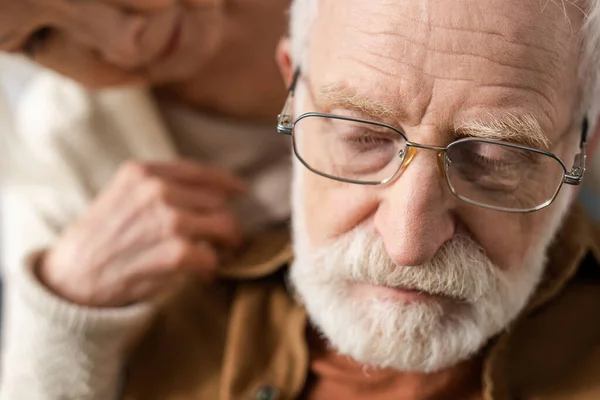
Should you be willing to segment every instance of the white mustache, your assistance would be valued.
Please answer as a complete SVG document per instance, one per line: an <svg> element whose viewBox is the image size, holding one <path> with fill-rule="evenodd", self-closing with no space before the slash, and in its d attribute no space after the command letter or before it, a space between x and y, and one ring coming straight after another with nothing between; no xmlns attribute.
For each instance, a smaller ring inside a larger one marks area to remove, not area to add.
<svg viewBox="0 0 600 400"><path fill-rule="evenodd" d="M409 267L396 265L389 256L382 239L373 232L359 227L324 247L314 249L311 258L318 260L319 270L310 272L310 276L305 278L316 284L322 284L343 286L349 282L357 282L423 292L428 294L446 297L463 302L474 303L491 291L498 290L506 278L485 254L484 250L471 238L461 235L457 235L443 245L429 262L420 266Z"/></svg>

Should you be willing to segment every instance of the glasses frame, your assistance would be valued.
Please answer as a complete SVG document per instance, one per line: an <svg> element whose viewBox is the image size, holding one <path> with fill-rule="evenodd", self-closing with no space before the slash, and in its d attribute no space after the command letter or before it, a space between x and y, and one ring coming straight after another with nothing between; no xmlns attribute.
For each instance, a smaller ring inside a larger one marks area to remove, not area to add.
<svg viewBox="0 0 600 400"><path fill-rule="evenodd" d="M304 113L293 120L293 97L300 74L299 67L295 72L292 82L288 90L288 95L282 110L277 119L277 133L294 137L295 124L306 118L317 117L367 124L390 129L402 137L406 143L406 148L397 153L401 162L392 175L384 179L376 181L362 181L337 177L317 170L309 165L298 152L295 139L292 140L294 154L307 169L316 174L337 181L362 185L379 185L386 184L395 179L401 169L405 168L406 156L412 149L423 149L437 151L440 169L452 194L459 199L465 202L476 206L499 211L518 213L528 213L538 211L550 205L556 198L564 184L573 185L578 185L582 183L586 167L586 159L587 137L589 127L587 117L583 119L580 147L580 151L575 157L573 165L570 172L560 157L550 152L512 143L479 138L467 138L456 140L445 147L424 145L410 141L399 129L383 123L325 113L313 112ZM551 198L540 205L526 209L518 209L494 206L472 200L457 193L448 176L449 161L447 153L453 146L466 142L489 143L522 150L529 151L549 157L557 161L563 169L563 177ZM410 157L408 163L414 156L414 152Z"/></svg>

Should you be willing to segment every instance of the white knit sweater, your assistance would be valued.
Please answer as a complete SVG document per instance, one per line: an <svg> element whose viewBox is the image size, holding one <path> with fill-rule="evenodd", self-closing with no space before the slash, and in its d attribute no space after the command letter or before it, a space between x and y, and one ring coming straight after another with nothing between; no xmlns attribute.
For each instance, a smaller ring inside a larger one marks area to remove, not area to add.
<svg viewBox="0 0 600 400"><path fill-rule="evenodd" d="M148 303L120 309L87 309L70 304L58 298L44 288L35 277L32 270L23 268L12 275L9 314L9 320L14 324L8 332L11 336L4 338L3 373L0 395L0 400L118 400L125 347L151 316L152 308Z"/></svg>

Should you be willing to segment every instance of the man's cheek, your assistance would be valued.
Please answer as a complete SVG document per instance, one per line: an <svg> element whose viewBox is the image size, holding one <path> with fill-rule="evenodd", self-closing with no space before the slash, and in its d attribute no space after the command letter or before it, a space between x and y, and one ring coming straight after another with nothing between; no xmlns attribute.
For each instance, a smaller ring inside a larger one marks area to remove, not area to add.
<svg viewBox="0 0 600 400"><path fill-rule="evenodd" d="M494 264L503 270L509 270L514 267L522 264L526 255L526 250L531 245L532 233L538 223L532 214L505 213L481 208L468 207L470 211L464 213L461 218L473 239L483 248L487 255Z"/></svg>
<svg viewBox="0 0 600 400"><path fill-rule="evenodd" d="M332 240L350 231L371 217L377 208L379 202L375 194L375 188L343 183L319 177L312 177L305 180L305 213L308 232L313 245L319 245L326 244Z"/></svg>

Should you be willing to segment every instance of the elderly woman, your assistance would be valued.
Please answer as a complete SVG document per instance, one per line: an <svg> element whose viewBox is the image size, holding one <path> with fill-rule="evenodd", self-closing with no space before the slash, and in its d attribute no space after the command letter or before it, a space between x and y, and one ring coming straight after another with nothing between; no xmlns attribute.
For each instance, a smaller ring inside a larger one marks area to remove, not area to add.
<svg viewBox="0 0 600 400"><path fill-rule="evenodd" d="M0 130L10 141L10 154L5 154L3 236L4 267L8 290L3 373L5 381L2 398L37 398L44 391L15 360L35 355L35 350L19 347L20 337L10 327L32 322L32 330L45 328L52 321L38 317L53 315L51 304L36 316L25 310L28 299L45 295L93 307L111 307L145 322L150 312L146 302L188 278L210 279L219 274L220 267L235 259L250 238L268 236L270 244L288 218L288 142L274 133L273 121L286 94L274 60L275 45L284 31L287 1L207 0L44 0L33 2L0 0L0 52L24 55L45 68L34 75L16 101L6 105L0 117ZM118 359L112 365L106 373L117 373ZM115 349L103 348L108 356Z"/></svg>

